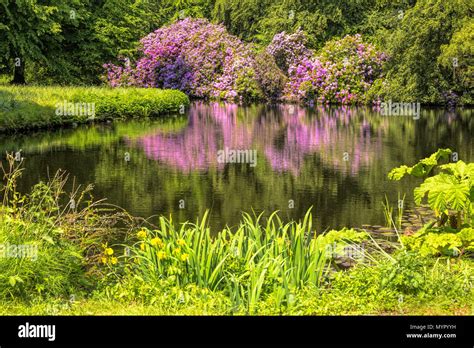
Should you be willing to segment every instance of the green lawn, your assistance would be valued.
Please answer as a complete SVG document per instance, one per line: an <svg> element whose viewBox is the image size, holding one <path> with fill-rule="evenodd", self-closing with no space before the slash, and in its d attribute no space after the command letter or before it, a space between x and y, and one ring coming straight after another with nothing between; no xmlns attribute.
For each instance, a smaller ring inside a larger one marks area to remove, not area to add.
<svg viewBox="0 0 474 348"><path fill-rule="evenodd" d="M108 119L137 118L149 117L180 112L189 104L189 99L184 93L174 90L167 90L136 88L79 87L65 87L57 86L49 87L27 86L6 86L0 86L0 131L13 131L38 128L53 127L97 121Z"/></svg>

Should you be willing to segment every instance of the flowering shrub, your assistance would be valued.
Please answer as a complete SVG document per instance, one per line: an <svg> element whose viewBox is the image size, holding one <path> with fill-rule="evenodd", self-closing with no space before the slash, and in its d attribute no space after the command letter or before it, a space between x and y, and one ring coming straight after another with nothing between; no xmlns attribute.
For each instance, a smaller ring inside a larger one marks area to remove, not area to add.
<svg viewBox="0 0 474 348"><path fill-rule="evenodd" d="M125 67L110 64L106 64L108 83L113 86L133 85L137 86L178 89L196 97L214 97L228 99L239 97L246 98L257 98L260 92L254 78L252 50L238 38L227 33L225 26L210 24L207 20L188 18L157 30L151 33L141 40L143 56L138 60L134 69L126 64Z"/></svg>
<svg viewBox="0 0 474 348"><path fill-rule="evenodd" d="M303 60L303 59L311 57L312 53L305 45L306 43L306 38L304 34L301 30L297 30L294 34L288 34L284 32L275 35L271 43L267 48L267 52L273 56L278 67L286 74L290 66L297 64Z"/></svg>
<svg viewBox="0 0 474 348"><path fill-rule="evenodd" d="M363 43L361 35L347 36L340 40L327 43L318 57L312 58L312 53L305 45L306 39L304 33L298 30L293 34L280 33L275 36L265 52L255 55L252 49L235 36L228 34L224 26L211 24L207 20L188 18L157 30L141 40L142 56L133 67L128 58L120 65L106 64L108 82L112 86L135 86L178 89L194 97L253 100L263 98L277 100L284 94L287 99L348 104L364 101L367 97L367 92L376 78L380 77L382 64L386 58L384 54L376 51L373 45ZM289 75L288 83L285 74Z"/></svg>
<svg viewBox="0 0 474 348"><path fill-rule="evenodd" d="M262 92L266 99L271 100L277 100L281 98L284 89L287 82L287 78L277 65L272 55L265 51L256 55L255 60L255 70L256 78Z"/></svg>
<svg viewBox="0 0 474 348"><path fill-rule="evenodd" d="M340 40L327 43L318 57L312 58L305 57L298 63L292 65L289 69L289 81L286 87L286 95L288 99L309 101L316 99L321 102L326 102L346 104L350 104L364 101L366 93L376 78L380 77L382 70L382 65L386 58L384 53L377 52L374 46L363 42L359 34L352 36L347 36Z"/></svg>

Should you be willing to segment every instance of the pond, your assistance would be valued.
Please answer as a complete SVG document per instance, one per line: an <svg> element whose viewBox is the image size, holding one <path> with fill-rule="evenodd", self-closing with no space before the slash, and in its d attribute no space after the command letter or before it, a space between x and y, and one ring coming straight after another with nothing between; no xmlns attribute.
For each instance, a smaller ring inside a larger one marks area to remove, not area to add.
<svg viewBox="0 0 474 348"><path fill-rule="evenodd" d="M173 217L173 221L195 220L209 210L211 227L235 226L240 220L242 211L260 213L278 210L285 220L302 218L309 207L313 207L314 225L318 231L347 226L359 227L364 224L384 224L382 202L386 195L395 208L399 193L406 194L405 207L413 206L412 191L419 181L390 182L386 177L390 169L401 164L412 164L441 148L448 147L458 153L459 158L472 163L474 122L471 116L472 110L447 111L440 109L422 109L420 119L404 116L384 116L368 108L347 107L343 108L303 107L284 104L239 106L235 104L194 102L185 115L178 115L156 120L129 121L80 126L75 128L21 135L3 135L0 139L0 149L4 152L21 150L25 169L19 188L25 192L40 180L45 180L59 168L66 170L80 184L94 183L94 198L107 198L107 202L122 207L134 215L147 218L161 214ZM239 150L247 151L255 156L242 163L222 154Z"/></svg>

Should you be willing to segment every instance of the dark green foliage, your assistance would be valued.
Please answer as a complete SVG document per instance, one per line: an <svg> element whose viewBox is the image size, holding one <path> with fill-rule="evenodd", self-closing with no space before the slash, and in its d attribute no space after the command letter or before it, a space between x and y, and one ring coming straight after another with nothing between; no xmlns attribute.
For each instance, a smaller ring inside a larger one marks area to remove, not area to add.
<svg viewBox="0 0 474 348"><path fill-rule="evenodd" d="M256 78L264 95L266 99L271 100L276 100L280 98L286 82L287 82L287 78L283 72L279 69L274 60L273 56L268 53L264 51L256 55L255 62L255 70Z"/></svg>
<svg viewBox="0 0 474 348"><path fill-rule="evenodd" d="M203 17L217 23L223 23L231 33L260 46L270 43L275 34L282 32L293 33L300 29L307 35L309 48L319 50L328 40L340 38L348 34L361 33L365 40L376 44L378 49L389 53L391 58L385 69L385 79L375 82L369 94L373 99L378 97L404 102L472 104L473 72L472 6L468 0L455 0L447 2L443 0L400 0L324 1L286 0L118 0L86 1L72 0L22 1L2 0L0 7L0 34L4 39L0 43L0 72L15 78L16 82L21 82L24 76L28 82L71 84L98 84L103 71L102 64L115 61L119 56L134 57L140 39L152 31L183 17ZM21 66L15 67L16 57L21 59ZM457 59L457 67L453 66L453 59Z"/></svg>
<svg viewBox="0 0 474 348"><path fill-rule="evenodd" d="M472 27L472 2L465 0L455 0L447 2L442 0L423 0L417 2L415 6L405 12L398 26L389 37L386 47L391 58L388 68L387 80L380 92L384 97L406 102L439 103L454 101L461 97L463 102L472 103L472 78L467 71L472 71L472 60L473 42L469 38L469 27ZM457 75L453 63L454 57L458 60Z"/></svg>

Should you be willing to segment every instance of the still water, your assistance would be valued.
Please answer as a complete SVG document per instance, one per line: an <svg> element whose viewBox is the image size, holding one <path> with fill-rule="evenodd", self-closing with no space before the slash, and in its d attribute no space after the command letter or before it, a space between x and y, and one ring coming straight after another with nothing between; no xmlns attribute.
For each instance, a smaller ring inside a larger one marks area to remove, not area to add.
<svg viewBox="0 0 474 348"><path fill-rule="evenodd" d="M4 152L22 150L25 170L19 187L23 191L62 168L80 184L94 183L94 198L107 198L107 202L122 207L134 215L147 218L156 215L172 215L174 221L194 220L210 209L211 227L235 226L239 221L242 211L259 213L280 210L283 219L300 219L311 205L317 231L346 226L359 227L363 224L384 224L382 202L386 195L395 207L399 194L406 194L405 207L413 206L413 189L420 182L413 179L397 183L386 180L389 169L402 164L412 164L442 147L448 147L457 152L460 160L474 161L474 121L471 110L446 111L441 109L422 110L420 119L404 116L383 116L367 108L341 108L301 107L290 105L261 105L241 106L234 104L194 102L185 115L156 120L117 122L23 135L5 135L0 138L0 149ZM253 163L223 163L219 156L221 151L249 150L256 155Z"/></svg>

